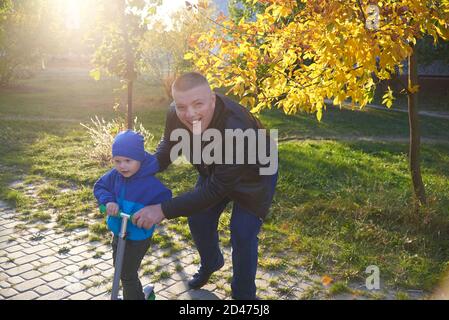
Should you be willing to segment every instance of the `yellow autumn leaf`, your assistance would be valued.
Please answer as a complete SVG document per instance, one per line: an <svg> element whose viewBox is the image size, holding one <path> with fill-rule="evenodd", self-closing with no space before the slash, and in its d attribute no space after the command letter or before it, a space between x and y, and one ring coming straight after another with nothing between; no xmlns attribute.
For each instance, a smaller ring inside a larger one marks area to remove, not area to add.
<svg viewBox="0 0 449 320"><path fill-rule="evenodd" d="M100 80L101 74L99 70L97 69L92 69L89 73L90 77L91 77L96 81Z"/></svg>
<svg viewBox="0 0 449 320"><path fill-rule="evenodd" d="M393 96L393 92L389 86L388 87L387 91L383 96L382 104L385 104L388 108L392 108L391 107L393 103L394 98Z"/></svg>
<svg viewBox="0 0 449 320"><path fill-rule="evenodd" d="M322 109L318 109L316 115L318 121L320 122L322 118Z"/></svg>
<svg viewBox="0 0 449 320"><path fill-rule="evenodd" d="M242 98L240 102L243 106L251 108L254 106L255 102L255 98L253 97L245 97L243 98Z"/></svg>
<svg viewBox="0 0 449 320"><path fill-rule="evenodd" d="M327 276L323 276L322 279L322 283L325 287L326 286L330 285L333 281L334 280L330 277L326 275Z"/></svg>
<svg viewBox="0 0 449 320"><path fill-rule="evenodd" d="M191 52L188 52L184 54L184 59L187 60L191 60L194 56L195 55Z"/></svg>
<svg viewBox="0 0 449 320"><path fill-rule="evenodd" d="M315 105L317 111L316 116L318 121L320 122L322 118L322 112L323 104L321 101L317 103L316 106Z"/></svg>
<svg viewBox="0 0 449 320"><path fill-rule="evenodd" d="M262 103L258 103L258 105L250 110L251 113L256 114L260 112L261 110L265 105Z"/></svg>
<svg viewBox="0 0 449 320"><path fill-rule="evenodd" d="M411 86L409 84L408 91L412 92L410 93L415 93L419 91L419 87L421 86L417 85Z"/></svg>

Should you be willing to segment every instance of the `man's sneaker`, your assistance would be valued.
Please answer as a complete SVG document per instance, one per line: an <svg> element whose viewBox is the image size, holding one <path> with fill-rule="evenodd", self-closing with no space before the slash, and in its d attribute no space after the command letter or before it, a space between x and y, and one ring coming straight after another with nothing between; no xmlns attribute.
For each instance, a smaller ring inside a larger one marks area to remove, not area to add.
<svg viewBox="0 0 449 320"><path fill-rule="evenodd" d="M146 286L145 286L144 290L143 288L144 296L145 300L155 300L154 285L150 284Z"/></svg>
<svg viewBox="0 0 449 320"><path fill-rule="evenodd" d="M199 269L197 273L193 275L192 279L188 281L188 285L190 289L198 289L204 286L208 281L212 274L220 269L224 266L224 259L222 259L221 265L211 272L206 272L201 266Z"/></svg>

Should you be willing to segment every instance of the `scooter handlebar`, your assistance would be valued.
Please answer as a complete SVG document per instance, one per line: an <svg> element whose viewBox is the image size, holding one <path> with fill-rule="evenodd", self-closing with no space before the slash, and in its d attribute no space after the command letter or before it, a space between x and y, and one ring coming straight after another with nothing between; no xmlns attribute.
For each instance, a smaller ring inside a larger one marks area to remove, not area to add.
<svg viewBox="0 0 449 320"><path fill-rule="evenodd" d="M123 218L124 217L128 219L130 219L132 215L124 213L120 211L118 215ZM99 206L100 212L102 213L106 213L106 205L103 204Z"/></svg>

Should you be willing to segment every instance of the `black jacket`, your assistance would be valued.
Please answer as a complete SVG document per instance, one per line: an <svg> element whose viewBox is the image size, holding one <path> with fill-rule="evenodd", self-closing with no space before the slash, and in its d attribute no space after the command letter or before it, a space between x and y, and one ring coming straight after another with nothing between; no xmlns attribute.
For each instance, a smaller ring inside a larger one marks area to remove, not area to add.
<svg viewBox="0 0 449 320"><path fill-rule="evenodd" d="M194 164L200 176L196 185L193 190L180 195L161 204L164 214L168 219L180 216L188 216L204 210L220 202L226 198L234 201L260 218L264 219L268 213L271 203L270 195L272 176L259 175L260 163L248 164L247 157L244 164L224 164L224 159L222 164ZM260 122L246 109L223 95L217 94L216 104L212 121L208 128L214 128L220 131L224 140L224 129L240 129L244 131L249 128L256 129L262 128ZM172 103L169 109L166 120L165 131L155 154L159 162L160 171L165 170L170 163L170 150L178 141L170 141L170 133L179 127L188 130L192 141L192 134L176 115L175 107ZM191 155L185 155L192 163L192 142L191 144ZM202 147L208 144L203 142ZM248 149L245 144L245 153Z"/></svg>

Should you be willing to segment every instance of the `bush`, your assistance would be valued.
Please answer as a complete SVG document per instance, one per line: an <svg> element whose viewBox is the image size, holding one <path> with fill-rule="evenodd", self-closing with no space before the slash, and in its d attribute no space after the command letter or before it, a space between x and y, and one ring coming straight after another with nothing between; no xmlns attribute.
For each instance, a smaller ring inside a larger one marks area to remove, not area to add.
<svg viewBox="0 0 449 320"><path fill-rule="evenodd" d="M124 119L114 119L108 122L102 118L100 120L96 115L95 118L91 120L92 125L86 125L82 123L81 124L87 131L93 143L93 149L88 150L89 155L96 161L103 165L110 162L112 157L111 151L112 149L112 144L115 136L120 132L127 129ZM136 117L134 120L133 130L141 134L144 138L146 147L148 147L154 137L149 131L144 128L142 124L138 122Z"/></svg>

